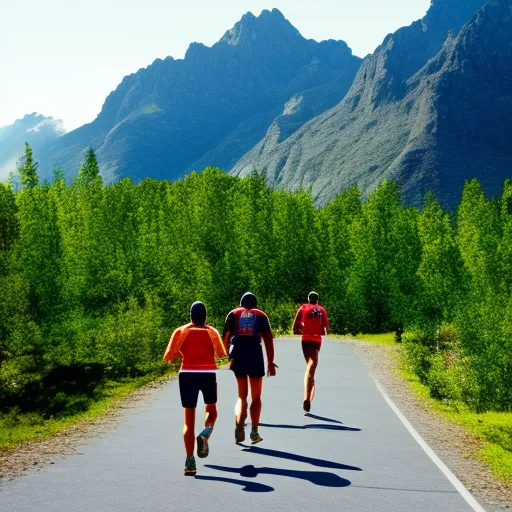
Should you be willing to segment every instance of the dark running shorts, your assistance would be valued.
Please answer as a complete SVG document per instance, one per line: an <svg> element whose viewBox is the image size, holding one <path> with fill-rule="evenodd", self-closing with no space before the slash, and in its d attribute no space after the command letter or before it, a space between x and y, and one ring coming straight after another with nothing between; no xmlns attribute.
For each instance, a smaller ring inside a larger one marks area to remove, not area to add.
<svg viewBox="0 0 512 512"><path fill-rule="evenodd" d="M263 353L261 345L254 346L249 349L244 348L242 351L238 349L233 352L233 356L230 362L230 368L234 373L236 377L241 377L260 378L265 376L265 367Z"/></svg>
<svg viewBox="0 0 512 512"><path fill-rule="evenodd" d="M216 373L192 372L181 372L179 375L179 384L182 406L185 408L196 408L198 399L199 392L202 392L205 405L206 404L213 404L217 403L217 390Z"/></svg>
<svg viewBox="0 0 512 512"><path fill-rule="evenodd" d="M321 343L309 341L302 341L302 348L305 360L308 362L310 358L317 362L318 360L318 355L321 347Z"/></svg>

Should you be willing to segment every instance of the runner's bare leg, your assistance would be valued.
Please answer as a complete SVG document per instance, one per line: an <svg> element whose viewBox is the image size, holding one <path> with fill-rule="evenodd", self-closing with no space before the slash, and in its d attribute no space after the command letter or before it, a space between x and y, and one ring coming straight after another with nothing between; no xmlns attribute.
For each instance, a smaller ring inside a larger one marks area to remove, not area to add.
<svg viewBox="0 0 512 512"><path fill-rule="evenodd" d="M206 404L205 407L205 427L209 427L213 428L216 422L218 415L217 408L216 404Z"/></svg>
<svg viewBox="0 0 512 512"><path fill-rule="evenodd" d="M254 432L258 431L258 429L260 418L262 406L261 396L262 390L262 386L263 378L250 378L251 397L250 416L251 414L252 431Z"/></svg>
<svg viewBox="0 0 512 512"><path fill-rule="evenodd" d="M187 457L194 455L195 439L195 424L196 408L184 408L184 423L183 434L186 453Z"/></svg>
<svg viewBox="0 0 512 512"><path fill-rule="evenodd" d="M237 377L238 393L238 399L235 408L235 418L236 426L243 428L247 417L247 407L248 385L248 377Z"/></svg>

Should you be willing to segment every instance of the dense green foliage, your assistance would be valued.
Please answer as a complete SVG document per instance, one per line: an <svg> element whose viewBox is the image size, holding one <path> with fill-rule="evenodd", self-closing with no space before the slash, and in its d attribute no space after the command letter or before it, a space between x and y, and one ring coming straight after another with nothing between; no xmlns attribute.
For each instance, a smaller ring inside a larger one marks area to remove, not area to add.
<svg viewBox="0 0 512 512"><path fill-rule="evenodd" d="M172 329L187 321L190 303L201 299L208 307L210 323L218 327L246 290L256 293L276 331L289 330L297 305L315 288L330 313L333 330L338 333L407 331L406 346L418 374L438 398L462 399L475 409L511 410L512 399L512 184L507 181L501 201L486 200L477 181L467 183L456 217L444 212L433 197L427 197L423 211L402 206L398 184L385 181L363 202L356 187L346 191L321 208L316 208L309 191L286 192L269 189L259 175L239 180L211 167L177 182L145 180L135 185L128 178L106 187L99 176L94 152L90 150L79 177L70 187L65 184L57 168L52 185L28 185L15 193L8 184L0 185L0 406L36 407L54 415L71 407L86 407L92 384L102 378L136 377L162 371L161 357ZM70 391L63 394L57 383L68 382Z"/></svg>
<svg viewBox="0 0 512 512"><path fill-rule="evenodd" d="M21 179L21 184L25 186L30 189L38 185L39 181L38 172L37 174L38 163L34 161L32 149L28 143L25 143L25 151L24 155L21 159L18 166L18 173Z"/></svg>

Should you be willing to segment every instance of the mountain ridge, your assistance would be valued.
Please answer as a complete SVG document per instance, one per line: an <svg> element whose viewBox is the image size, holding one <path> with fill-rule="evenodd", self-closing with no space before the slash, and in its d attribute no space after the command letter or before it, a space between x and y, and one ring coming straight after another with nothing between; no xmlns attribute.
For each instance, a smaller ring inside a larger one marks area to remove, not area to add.
<svg viewBox="0 0 512 512"><path fill-rule="evenodd" d="M248 13L211 48L195 42L190 45L183 59L157 59L151 65L123 78L118 87L107 96L100 113L94 121L60 138L42 157L46 168L58 160L70 181L76 172L87 146L91 146L96 150L104 179L108 182L127 176L139 181L145 177L175 179L192 170L209 155L208 165L215 165L228 169L265 134L274 114L293 96L329 83L335 86L331 89L326 88L327 101L336 104L350 87L361 60L353 55L346 43L332 40L321 42L305 39L280 11L274 9L257 16ZM237 145L237 137L244 135L244 144ZM251 123L254 129L246 130Z"/></svg>
<svg viewBox="0 0 512 512"><path fill-rule="evenodd" d="M43 147L55 140L66 132L63 122L50 116L45 116L34 112L16 120L13 124L0 127L0 180L5 180L8 176L10 172L15 172L18 159L24 154L24 143L28 142L36 152L42 151Z"/></svg>
<svg viewBox="0 0 512 512"><path fill-rule="evenodd" d="M290 137L278 143L276 137L276 126L249 152L233 167L232 174L243 176L255 170L266 174L269 184L293 189L311 186L315 198L321 204L337 193L358 184L364 196L375 188L384 177L399 179L404 187L404 198L419 205L424 193L430 189L442 193L435 178L439 158L434 156L431 131L435 125L435 111L433 107L433 96L419 90L414 91L414 77L440 52L448 41L454 38L487 1L438 0L434 2L424 18L387 36L374 54L365 58L351 88L342 101L332 109L311 120ZM450 7L459 6L458 15L445 17L443 24L432 25L441 15L438 10ZM435 54L422 53L421 60L416 53L411 59L408 54L415 52L419 44ZM446 196L446 202L451 204L455 198ZM399 62L403 63L403 68L397 68ZM474 8L473 16L467 15Z"/></svg>

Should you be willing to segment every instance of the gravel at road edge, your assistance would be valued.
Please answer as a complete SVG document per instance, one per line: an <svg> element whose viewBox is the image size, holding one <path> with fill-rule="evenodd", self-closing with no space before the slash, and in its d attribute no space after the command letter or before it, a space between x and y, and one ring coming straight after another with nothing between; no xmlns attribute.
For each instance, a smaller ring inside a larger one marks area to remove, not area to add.
<svg viewBox="0 0 512 512"><path fill-rule="evenodd" d="M108 408L104 414L98 418L81 420L65 430L53 436L43 439L29 441L14 449L0 449L0 487L3 482L13 480L30 471L39 471L51 464L57 459L67 455L80 454L79 447L91 439L115 429L121 420L123 412L136 406L148 398L152 390L167 384L166 379L148 384Z"/></svg>
<svg viewBox="0 0 512 512"><path fill-rule="evenodd" d="M449 422L433 409L425 401L413 394L408 383L397 373L400 355L400 346L382 345L355 340L344 340L344 342L353 344L369 371L380 383L394 402L414 427L441 459L483 506L489 512L497 512L512 511L512 486L499 482L488 467L472 455L482 446L482 441L461 426Z"/></svg>
<svg viewBox="0 0 512 512"><path fill-rule="evenodd" d="M449 422L436 412L423 400L414 395L406 381L398 373L400 346L381 345L354 340L343 340L344 343L350 343L355 347L369 371L382 385L390 397L425 440L450 469L483 505L487 512L512 512L512 486L503 484L496 480L490 469L472 455L481 445L481 441L462 427ZM99 436L116 428L120 421L125 410L133 408L148 398L154 388L166 385L166 380L145 386L117 404L109 408L106 414L97 419L81 421L63 432L47 439L28 442L14 450L0 450L0 483L17 478L28 471L39 471L63 456L80 453L78 449L90 439Z"/></svg>

